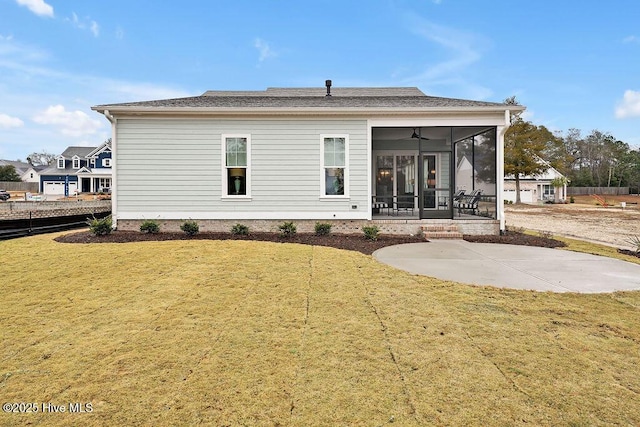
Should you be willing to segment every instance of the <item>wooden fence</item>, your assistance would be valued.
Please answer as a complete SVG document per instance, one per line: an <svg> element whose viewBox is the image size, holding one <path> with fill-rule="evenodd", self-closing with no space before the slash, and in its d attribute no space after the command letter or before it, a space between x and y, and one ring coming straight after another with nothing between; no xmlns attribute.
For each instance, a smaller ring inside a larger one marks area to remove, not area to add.
<svg viewBox="0 0 640 427"><path fill-rule="evenodd" d="M567 187L567 196L575 196L596 194L603 195L629 195L629 187Z"/></svg>
<svg viewBox="0 0 640 427"><path fill-rule="evenodd" d="M3 189L7 191L17 191L24 192L39 193L39 182L18 182L0 181L0 189Z"/></svg>

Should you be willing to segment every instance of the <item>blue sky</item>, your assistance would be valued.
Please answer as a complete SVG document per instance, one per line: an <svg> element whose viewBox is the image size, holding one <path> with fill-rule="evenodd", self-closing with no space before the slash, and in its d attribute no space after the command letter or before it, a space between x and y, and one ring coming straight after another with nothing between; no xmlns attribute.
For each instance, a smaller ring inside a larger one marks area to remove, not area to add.
<svg viewBox="0 0 640 427"><path fill-rule="evenodd" d="M198 95L207 90L260 90L270 87L324 86L325 79L332 79L335 86L416 86L429 95L501 102L513 94L528 108L525 118L554 130L581 129L584 135L596 128L636 147L640 146L640 2L636 0L538 0L534 2L515 2L511 0L424 0L226 1L184 0L180 2L151 0L0 0L0 159L24 159L30 152L43 150L58 154L71 145L98 145L111 135L105 118L89 109L92 105Z"/></svg>

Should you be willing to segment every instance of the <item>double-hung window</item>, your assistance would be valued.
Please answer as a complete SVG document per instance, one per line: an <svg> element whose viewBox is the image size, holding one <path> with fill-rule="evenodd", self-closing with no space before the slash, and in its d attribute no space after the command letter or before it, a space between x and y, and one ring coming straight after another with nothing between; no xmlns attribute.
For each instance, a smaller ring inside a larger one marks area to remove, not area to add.
<svg viewBox="0 0 640 427"><path fill-rule="evenodd" d="M57 159L57 168L60 169L64 169L65 167L65 159L62 157L61 157Z"/></svg>
<svg viewBox="0 0 640 427"><path fill-rule="evenodd" d="M80 169L80 159L78 156L74 156L72 160L72 165L73 169Z"/></svg>
<svg viewBox="0 0 640 427"><path fill-rule="evenodd" d="M222 192L223 197L232 197L245 198L250 196L250 135L222 135L223 169L222 183L223 187Z"/></svg>
<svg viewBox="0 0 640 427"><path fill-rule="evenodd" d="M321 157L322 161L321 170L321 197L330 197L332 196L343 197L348 196L348 136L342 135L323 135L321 138Z"/></svg>

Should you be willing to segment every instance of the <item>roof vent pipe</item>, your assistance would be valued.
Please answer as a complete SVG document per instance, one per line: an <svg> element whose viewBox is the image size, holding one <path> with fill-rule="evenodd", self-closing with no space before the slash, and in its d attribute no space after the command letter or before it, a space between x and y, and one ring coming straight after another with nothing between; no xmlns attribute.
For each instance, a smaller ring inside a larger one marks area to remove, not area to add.
<svg viewBox="0 0 640 427"><path fill-rule="evenodd" d="M332 81L330 80L326 80L325 83L327 89L327 93L326 96L329 97L331 96L330 90L332 83Z"/></svg>

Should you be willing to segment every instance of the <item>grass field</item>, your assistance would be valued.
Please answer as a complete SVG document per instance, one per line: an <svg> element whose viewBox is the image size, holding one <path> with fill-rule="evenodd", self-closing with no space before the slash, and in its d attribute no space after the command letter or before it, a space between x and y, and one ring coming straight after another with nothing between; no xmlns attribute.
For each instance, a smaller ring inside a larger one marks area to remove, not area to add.
<svg viewBox="0 0 640 427"><path fill-rule="evenodd" d="M245 241L175 241L122 244L59 244L47 235L0 242L2 305L0 313L0 401L37 403L39 413L0 413L0 425L232 425L287 426L476 425L579 426L640 424L640 292L599 295L555 294L476 287L406 274L377 263L369 256L330 248ZM91 402L91 413L42 413L42 402L63 405Z"/></svg>

